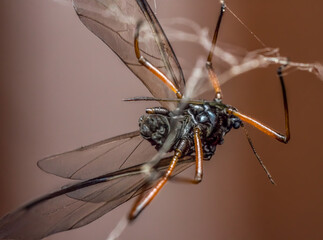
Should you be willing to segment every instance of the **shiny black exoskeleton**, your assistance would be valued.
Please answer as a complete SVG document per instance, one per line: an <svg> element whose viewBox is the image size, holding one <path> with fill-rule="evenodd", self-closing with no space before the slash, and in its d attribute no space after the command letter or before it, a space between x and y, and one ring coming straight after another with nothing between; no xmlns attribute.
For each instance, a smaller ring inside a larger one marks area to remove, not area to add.
<svg viewBox="0 0 323 240"><path fill-rule="evenodd" d="M170 151L176 150L181 142L185 141L185 146L183 154L189 155L195 152L194 139L194 128L198 126L201 131L201 140L203 148L204 159L210 159L213 155L216 149L216 146L223 144L225 135L233 128L237 129L241 126L241 121L238 117L228 114L226 109L233 107L224 105L219 101L209 102L201 104L188 104L186 108L178 113L180 110L170 111L162 107L150 109L147 109L147 115L143 115L139 120L139 124L141 135L151 143L156 149L160 149L166 140L171 128L177 133L175 139L171 145Z"/></svg>

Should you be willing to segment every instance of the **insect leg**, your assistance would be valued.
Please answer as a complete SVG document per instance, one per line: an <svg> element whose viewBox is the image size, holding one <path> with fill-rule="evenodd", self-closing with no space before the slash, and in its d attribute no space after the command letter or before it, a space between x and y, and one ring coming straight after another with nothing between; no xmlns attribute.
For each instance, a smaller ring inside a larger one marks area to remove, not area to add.
<svg viewBox="0 0 323 240"><path fill-rule="evenodd" d="M173 157L167 170L164 175L158 182L149 192L148 194L144 196L140 196L130 212L128 218L131 221L135 219L143 210L154 198L162 188L168 180L172 173L175 167L178 160L182 155L182 151L178 149L176 149Z"/></svg>
<svg viewBox="0 0 323 240"><path fill-rule="evenodd" d="M155 107L151 108L147 108L146 111L147 114L159 114L167 116L169 116L169 110L165 108L161 107Z"/></svg>
<svg viewBox="0 0 323 240"><path fill-rule="evenodd" d="M201 131L199 127L195 127L194 130L194 142L195 146L196 162L195 177L194 179L195 183L198 183L202 181L203 171L203 150L201 141L200 134Z"/></svg>
<svg viewBox="0 0 323 240"><path fill-rule="evenodd" d="M282 66L280 66L277 71L278 76L280 80L282 90L284 106L285 120L285 135L279 133L273 129L268 127L254 119L237 111L233 109L227 109L228 113L240 118L241 120L246 122L257 128L261 131L270 136L284 143L288 142L290 138L289 115L287 97L284 81L282 73L283 70L286 65Z"/></svg>
<svg viewBox="0 0 323 240"><path fill-rule="evenodd" d="M213 54L215 47L219 31L223 15L225 11L226 6L224 2L225 1L221 1L221 8L220 13L216 26L212 41L211 49L210 49L206 64L206 66L209 76L209 78L214 88L216 95L216 99L222 99L222 92L220 86L219 81L217 77L213 68L212 62Z"/></svg>
<svg viewBox="0 0 323 240"><path fill-rule="evenodd" d="M141 64L154 74L156 76L169 88L176 94L177 98L181 99L182 97L182 95L178 88L176 87L174 83L169 80L164 73L163 73L152 64L143 56L142 56L140 52L138 39L139 37L139 32L140 26L142 22L139 22L137 25L134 39L134 43L135 53L138 60L140 64Z"/></svg>
<svg viewBox="0 0 323 240"><path fill-rule="evenodd" d="M247 138L249 144L252 150L258 161L262 167L271 183L275 185L275 183L270 173L264 164L262 160L258 154L249 135L247 130L242 123L241 126L243 129Z"/></svg>

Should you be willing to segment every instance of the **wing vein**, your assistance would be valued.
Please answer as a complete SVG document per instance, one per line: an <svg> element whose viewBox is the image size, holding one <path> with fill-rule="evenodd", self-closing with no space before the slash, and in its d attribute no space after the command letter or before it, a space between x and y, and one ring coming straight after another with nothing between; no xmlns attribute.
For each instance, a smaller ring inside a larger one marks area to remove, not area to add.
<svg viewBox="0 0 323 240"><path fill-rule="evenodd" d="M127 157L122 163L119 167L120 170L125 163L126 163L129 158L142 143L143 143L144 139L142 139L138 145L131 151Z"/></svg>
<svg viewBox="0 0 323 240"><path fill-rule="evenodd" d="M97 156L85 164L83 165L79 168L72 174L68 177L72 178L74 176L81 170L87 166L92 163L96 160L113 150L121 146L131 140L131 138L130 138L126 140L124 140L126 141L122 143L114 147L113 147L110 149Z"/></svg>

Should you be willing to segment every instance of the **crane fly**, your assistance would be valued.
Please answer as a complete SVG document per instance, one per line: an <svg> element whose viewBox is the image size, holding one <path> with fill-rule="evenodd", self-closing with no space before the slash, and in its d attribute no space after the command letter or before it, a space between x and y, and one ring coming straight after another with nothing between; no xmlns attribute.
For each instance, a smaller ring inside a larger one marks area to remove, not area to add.
<svg viewBox="0 0 323 240"><path fill-rule="evenodd" d="M0 221L0 239L40 239L55 233L81 227L93 221L137 195L138 197L128 215L128 221L133 221L154 198L169 179L189 167L195 164L195 176L191 182L199 183L203 176L203 160L210 160L219 144L223 143L225 135L232 129L244 128L244 123L250 124L266 134L286 144L290 137L287 99L282 72L284 65L277 70L282 89L285 115L285 134L281 134L239 111L235 108L222 102L222 92L212 64L213 54L223 15L225 11L225 3L221 1L221 8L212 41L212 46L206 61L206 69L214 90L214 100L193 99L183 95L186 84L180 65L168 40L156 17L145 0L73 0L74 8L82 23L114 51L128 68L138 77L151 93L153 97L131 98L127 101L158 101L162 106L146 109L146 114L139 119L139 130L112 138L68 152L48 157L38 162L38 167L47 172L65 178L79 181L78 183L64 186L59 190L44 196L3 217ZM256 153L250 138L246 132L248 142L271 181L271 176Z"/></svg>

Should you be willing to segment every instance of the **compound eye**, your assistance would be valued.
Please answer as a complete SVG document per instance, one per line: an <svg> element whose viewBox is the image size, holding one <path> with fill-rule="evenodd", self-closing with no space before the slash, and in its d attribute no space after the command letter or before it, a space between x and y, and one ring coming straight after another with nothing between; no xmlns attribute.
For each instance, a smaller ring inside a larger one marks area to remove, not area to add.
<svg viewBox="0 0 323 240"><path fill-rule="evenodd" d="M199 115L197 118L198 122L200 123L204 123L208 121L208 117L206 115L202 114L203 115Z"/></svg>

